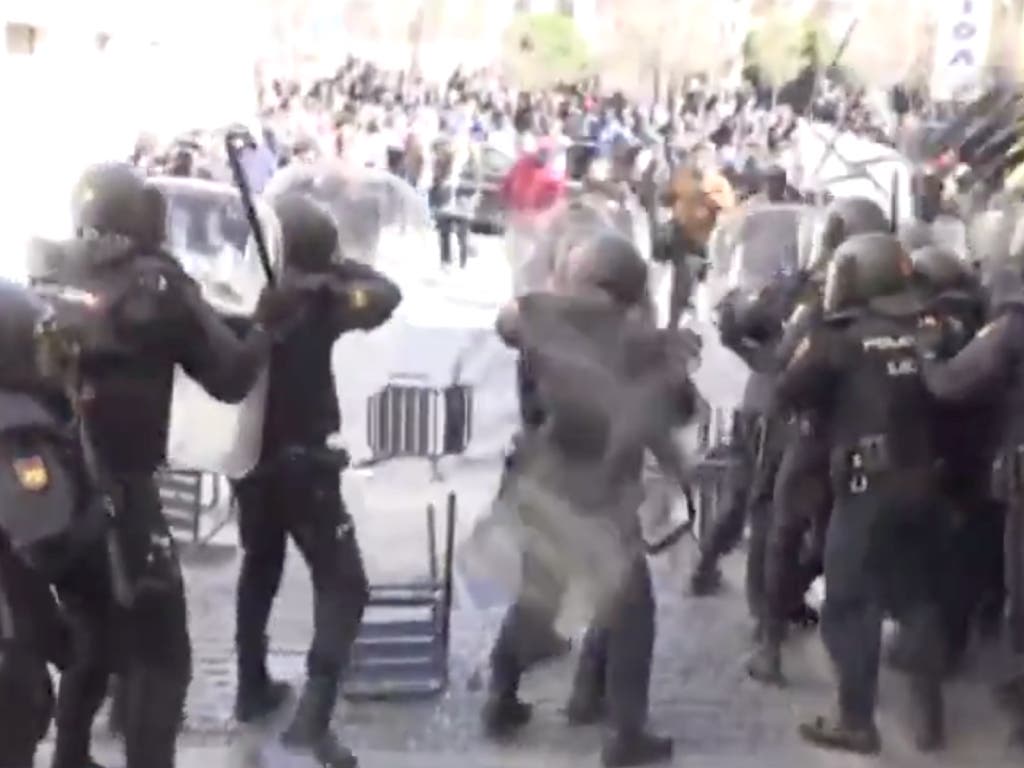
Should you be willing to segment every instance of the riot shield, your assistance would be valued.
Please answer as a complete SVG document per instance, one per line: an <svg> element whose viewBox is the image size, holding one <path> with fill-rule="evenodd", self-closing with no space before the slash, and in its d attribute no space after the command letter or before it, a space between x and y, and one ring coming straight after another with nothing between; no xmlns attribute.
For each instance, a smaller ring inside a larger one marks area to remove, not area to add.
<svg viewBox="0 0 1024 768"><path fill-rule="evenodd" d="M429 209L423 197L408 183L387 171L349 166L338 160L325 160L307 164L297 163L280 170L271 180L262 194L269 199L287 192L300 192L321 203L334 219L338 228L340 256L371 264L375 263L381 251L382 238L396 231L424 230L430 226L431 218Z"/></svg>
<svg viewBox="0 0 1024 768"><path fill-rule="evenodd" d="M730 412L739 406L751 371L741 359L721 344L715 325L718 307L727 294L737 291L753 296L779 276L797 272L810 260L819 216L814 208L800 204L752 203L735 210L720 219L709 240L707 278L697 291L697 315L687 324L703 341L700 365L694 375L694 381L701 395L714 410Z"/></svg>
<svg viewBox="0 0 1024 768"><path fill-rule="evenodd" d="M802 204L768 204L746 205L723 218L712 233L708 249L708 294L713 309L728 292L739 291L751 295L756 294L780 276L796 273L807 264L814 239L813 232L817 222L814 209Z"/></svg>
<svg viewBox="0 0 1024 768"><path fill-rule="evenodd" d="M593 237L605 232L612 231L629 239L646 260L650 252L646 218L634 199L627 197L621 200L597 193L582 192L548 212L537 216L529 222L520 222L519 226L529 232L519 231L516 235L518 246L511 255L515 296L519 296L542 290L560 282L569 252Z"/></svg>
<svg viewBox="0 0 1024 768"><path fill-rule="evenodd" d="M673 426L672 381L677 381L681 370L669 351L669 335L629 316L621 309L598 299L534 293L519 300L520 333L524 352L535 372L548 415L543 429L524 435L497 510L529 553L576 589L570 589L570 613L590 618L620 586L625 572L644 547L637 514L644 492L639 467L645 447Z"/></svg>
<svg viewBox="0 0 1024 768"><path fill-rule="evenodd" d="M191 178L155 177L150 182L161 190L167 202L167 246L199 286L204 298L234 327L242 328L255 309L266 280L237 189L228 184ZM260 455L266 390L265 373L242 402L233 406L214 399L179 367L175 376L167 450L168 465L175 469L201 470L236 478L246 475L255 465ZM269 205L256 200L256 208L267 243L272 269L280 266L282 241L280 225Z"/></svg>

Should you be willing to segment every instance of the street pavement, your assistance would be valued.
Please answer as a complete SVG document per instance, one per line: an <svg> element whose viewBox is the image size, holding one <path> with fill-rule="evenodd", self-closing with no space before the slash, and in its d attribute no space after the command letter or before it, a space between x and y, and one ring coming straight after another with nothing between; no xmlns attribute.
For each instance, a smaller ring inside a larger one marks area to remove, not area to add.
<svg viewBox="0 0 1024 768"><path fill-rule="evenodd" d="M739 552L727 560L728 589L719 597L699 600L685 595L684 586L695 545L686 539L676 549L654 560L659 613L651 708L653 728L678 740L675 764L692 768L788 768L885 766L998 766L1015 762L1004 750L1008 729L986 692L993 671L978 663L950 688L949 718L952 743L948 752L931 759L916 754L911 742L904 689L893 674L883 673L880 725L885 743L882 757L875 760L819 752L801 745L794 730L801 719L830 710L833 692L827 661L814 634L794 636L787 650L788 690L766 689L748 680L744 669L751 628L741 595L743 557ZM568 729L560 713L570 685L572 657L547 665L527 678L523 696L537 705L535 720L515 743L499 746L485 742L479 734L478 713L483 699L481 671L501 617L502 600L473 603L462 588L453 613L450 689L436 698L405 703L344 703L337 722L364 766L438 768L456 765L477 768L596 765L601 735L597 728ZM230 718L233 689L233 590L239 562L230 525L208 547L184 552L195 663L179 767L215 766L311 768L309 759L286 754L273 736L284 725L278 721L259 731L238 730ZM433 482L424 462L404 461L345 476L346 497L357 522L372 581L421 576L426 572L423 509L428 500L441 501L450 486L458 489L461 513L458 538L463 540L495 491L498 463L444 464L445 482ZM271 625L272 667L275 674L300 683L303 653L311 633L311 593L303 562L292 550ZM123 764L116 745L101 734L96 754L112 765Z"/></svg>

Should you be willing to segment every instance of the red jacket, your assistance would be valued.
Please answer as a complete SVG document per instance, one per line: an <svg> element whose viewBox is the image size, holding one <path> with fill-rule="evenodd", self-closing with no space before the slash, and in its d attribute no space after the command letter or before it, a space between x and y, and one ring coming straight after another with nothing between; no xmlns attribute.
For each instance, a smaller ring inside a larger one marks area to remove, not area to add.
<svg viewBox="0 0 1024 768"><path fill-rule="evenodd" d="M528 154L518 160L509 172L502 185L502 198L508 208L516 212L540 212L548 209L561 199L565 186L564 177L548 164L539 165L535 154Z"/></svg>

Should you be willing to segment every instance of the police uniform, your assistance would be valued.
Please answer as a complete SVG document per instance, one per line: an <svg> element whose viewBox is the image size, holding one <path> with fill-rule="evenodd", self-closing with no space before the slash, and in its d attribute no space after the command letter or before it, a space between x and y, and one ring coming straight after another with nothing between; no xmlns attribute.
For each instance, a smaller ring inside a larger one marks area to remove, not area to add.
<svg viewBox="0 0 1024 768"><path fill-rule="evenodd" d="M723 344L732 349L753 369L733 434L736 458L727 481L728 495L722 514L717 518L706 543L702 545L700 558L691 579L694 594L705 594L716 589L719 577L716 561L739 543L749 514L752 526L747 566L747 598L751 614L758 618L762 614L764 591L764 550L773 485L782 447L781 423L776 416L773 400L775 367L774 350L781 338L783 321L788 316L801 284L797 276L787 276L772 283L752 301L745 297L734 296L722 306L720 328Z"/></svg>
<svg viewBox="0 0 1024 768"><path fill-rule="evenodd" d="M998 444L999 406L982 397L976 401L945 405L940 408L935 431L942 463L942 496L951 506L954 528L947 560L947 584L943 591L944 621L947 634L948 667L953 668L962 660L974 625L990 631L997 626L1004 601L1002 535L1004 509L991 492L991 472ZM946 331L940 357L945 360L958 353L983 326L985 313L984 298L976 275L956 254L939 246L931 245L913 252L911 256L928 315Z"/></svg>
<svg viewBox="0 0 1024 768"><path fill-rule="evenodd" d="M997 452L996 494L1006 499L1005 544L1005 583L1008 590L1011 646L1018 658L1024 652L1024 536L1022 523L1021 456L1024 452L1024 398L1021 383L1024 378L1024 301L1021 290L1021 263L1023 254L1016 250L991 276L1004 284L999 301L993 306L991 319L965 347L951 358L943 360L940 355L945 332L923 338L923 375L929 391L944 403L967 403L981 399L995 400L1002 427ZM1019 676L1009 680L1002 690L1016 711L1019 720L1017 738L1024 738L1024 728L1021 691L1024 687Z"/></svg>
<svg viewBox="0 0 1024 768"><path fill-rule="evenodd" d="M672 743L652 736L645 730L654 632L654 598L635 509L643 455L643 427L629 438L609 424L609 409L617 406L600 400L607 394L596 391L591 375L605 371L612 379L640 374L626 365L654 366L652 375L664 364L640 354L640 349L656 349L658 343L647 320L631 320L627 312L646 296L646 268L631 244L620 236L603 234L579 248L567 270L566 295L532 294L521 298L515 332L508 314L502 324L505 337L517 341L533 367L546 416L542 424L527 436L509 493L527 529L536 533L537 557L546 558L546 566L585 583L595 593L595 616L585 639L568 713L571 722L594 722L607 713L610 729L603 751L605 765L637 765L669 757ZM523 594L507 615L492 653L491 692L482 717L490 735L506 735L529 721L531 709L517 697L524 645L529 643L529 628L523 625L522 603L532 598L549 601L542 584L523 584ZM597 366L578 368L576 360L563 354L568 343Z"/></svg>
<svg viewBox="0 0 1024 768"><path fill-rule="evenodd" d="M33 274L38 287L56 307L58 322L76 334L80 343L75 394L91 479L115 511L112 524L120 561L105 581L106 594L94 596L116 605L115 622L125 701L125 741L128 767L171 768L190 675L190 651L184 591L178 558L162 511L153 473L164 461L174 369L179 364L214 397L235 403L245 397L268 359L272 335L260 325L241 340L200 297L199 291L174 259L161 251L165 210L162 196L126 165L108 164L89 168L74 190L74 219L80 238L63 245L61 256ZM256 315L274 331L296 313L296 298L283 292L266 291ZM58 747L62 712L78 724L91 723L101 700L58 704ZM96 645L88 633L98 633L94 622L110 622L102 604L87 610L89 628L80 634L86 647ZM102 649L90 661L104 666L110 649ZM59 700L71 683L62 679Z"/></svg>
<svg viewBox="0 0 1024 768"><path fill-rule="evenodd" d="M765 597L760 626L759 646L748 664L748 671L754 678L767 683L782 683L781 648L788 618L802 623L812 623L818 618L804 603L803 596L807 588L820 571L824 537L832 502L829 484L829 445L828 424L815 409L787 409L783 403L775 403L787 419L785 444L771 491L771 509L765 543L764 573ZM785 365L809 333L821 324L823 302L815 279L826 272L836 249L852 235L888 231L889 223L879 206L869 199L853 197L833 201L825 211L825 221L807 268L808 278L804 283L805 293L786 322L783 336L775 348L775 365Z"/></svg>
<svg viewBox="0 0 1024 768"><path fill-rule="evenodd" d="M345 667L361 621L369 590L354 526L341 497L339 474L346 464L345 457L327 449L326 438L341 427L330 353L338 337L349 330L372 330L388 320L402 297L396 285L370 267L349 260L331 263L337 251L337 232L332 219L313 202L297 194L284 194L273 201L283 233L285 275L309 282L306 314L289 335L274 346L270 361L261 458L255 469L236 485L243 556L237 595L237 635L239 684L235 715L243 722L255 720L280 704L285 690L271 681L266 671L266 629L272 604L281 580L288 537L295 542L309 566L314 592L314 633L306 664L308 677L294 720L282 736L286 745L312 750L318 759L332 766L353 765L356 759L334 739L328 727Z"/></svg>
<svg viewBox="0 0 1024 768"><path fill-rule="evenodd" d="M942 658L937 586L943 527L934 496L933 407L921 377L915 349L919 304L910 290L911 262L895 238L882 233L851 237L839 247L830 266L824 301L827 323L802 341L778 382L778 396L792 408L818 410L828 422L831 444L830 460L834 506L825 542L824 569L828 588L822 615L822 636L838 676L838 714L835 720L823 717L801 726L801 735L815 745L867 753L877 753L880 744L875 722L882 618L889 611L901 619L915 650L909 678L920 718L917 738L920 749L935 749L944 739L940 674Z"/></svg>

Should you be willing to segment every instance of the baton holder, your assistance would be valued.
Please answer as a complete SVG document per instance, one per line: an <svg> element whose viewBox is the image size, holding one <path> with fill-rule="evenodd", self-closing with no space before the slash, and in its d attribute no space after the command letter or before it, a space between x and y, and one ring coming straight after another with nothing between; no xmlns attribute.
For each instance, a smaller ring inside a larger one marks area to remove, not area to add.
<svg viewBox="0 0 1024 768"><path fill-rule="evenodd" d="M347 699L403 700L427 697L444 692L449 684L450 621L453 596L453 560L457 505L456 493L448 492L444 517L444 548L439 557L437 515L433 503L426 508L428 575L426 579L409 582L371 585L369 601L359 634L352 650L351 662L343 692Z"/></svg>

